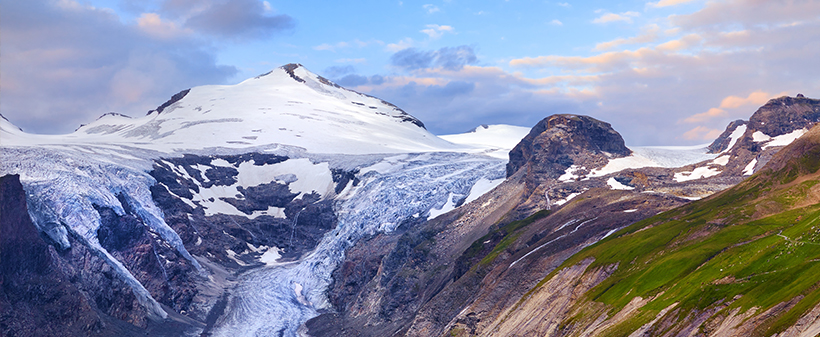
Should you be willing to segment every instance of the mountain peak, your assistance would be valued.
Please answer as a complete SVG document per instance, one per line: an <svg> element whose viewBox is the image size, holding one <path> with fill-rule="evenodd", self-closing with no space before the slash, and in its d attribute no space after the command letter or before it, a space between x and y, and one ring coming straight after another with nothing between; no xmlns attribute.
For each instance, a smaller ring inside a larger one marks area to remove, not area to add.
<svg viewBox="0 0 820 337"><path fill-rule="evenodd" d="M808 98L802 95L796 97L784 96L769 100L766 104L761 107L750 117L749 122L750 128L762 132L770 137L774 137L786 134L796 129L809 128L820 121L820 100Z"/></svg>
<svg viewBox="0 0 820 337"><path fill-rule="evenodd" d="M609 158L625 157L631 154L620 134L614 130L610 124L585 115L556 114L542 120L534 126L530 132L510 153L510 161L507 167L507 175L510 176L524 166L530 166L536 176L556 178L572 165L584 166L589 169L605 165Z"/></svg>

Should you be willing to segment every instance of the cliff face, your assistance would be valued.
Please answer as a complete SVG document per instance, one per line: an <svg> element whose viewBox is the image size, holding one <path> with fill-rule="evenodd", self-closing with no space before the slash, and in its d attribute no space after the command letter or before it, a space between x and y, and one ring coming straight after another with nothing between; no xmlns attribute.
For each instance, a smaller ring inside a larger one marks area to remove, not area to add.
<svg viewBox="0 0 820 337"><path fill-rule="evenodd" d="M608 158L614 158L627 156L633 152L625 146L623 138L609 124L587 116L577 115L553 115L542 120L535 125L530 132L510 153L510 158L507 168L507 177L511 176L520 169L525 168L529 170L527 176L531 179L557 178L556 173L563 172L573 164L591 169L600 167L606 164Z"/></svg>
<svg viewBox="0 0 820 337"><path fill-rule="evenodd" d="M25 195L17 175L0 177L0 334L6 336L66 336L89 335L116 335L116 331L105 322L110 319L95 311L96 303L82 294L82 289L75 284L78 281L65 272L68 267L62 263L60 254L40 237L28 214ZM119 300L128 299L127 295Z"/></svg>

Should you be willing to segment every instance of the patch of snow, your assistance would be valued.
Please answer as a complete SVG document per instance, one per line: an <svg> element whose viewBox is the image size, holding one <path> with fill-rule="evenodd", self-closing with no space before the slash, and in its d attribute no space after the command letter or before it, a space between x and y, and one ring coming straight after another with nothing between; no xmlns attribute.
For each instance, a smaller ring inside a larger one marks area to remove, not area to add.
<svg viewBox="0 0 820 337"><path fill-rule="evenodd" d="M502 178L491 180L485 178L481 178L473 185L471 189L467 198L465 199L464 204L466 204L475 200L493 189L502 183L506 179Z"/></svg>
<svg viewBox="0 0 820 337"><path fill-rule="evenodd" d="M266 215L276 218L286 219L285 208L269 206L267 210L253 211L251 215L243 215L250 219L254 219L260 216Z"/></svg>
<svg viewBox="0 0 820 337"><path fill-rule="evenodd" d="M584 168L584 167L576 165L571 165L570 167L566 169L564 173L558 178L559 181L564 182L574 181L582 177L576 174L577 171L585 169Z"/></svg>
<svg viewBox="0 0 820 337"><path fill-rule="evenodd" d="M238 255L233 251L234 250L229 249L225 251L230 259L231 259L241 266L247 266L247 264L235 257Z"/></svg>
<svg viewBox="0 0 820 337"><path fill-rule="evenodd" d="M723 155L719 157L714 159L711 163L714 164L724 166L728 164L730 157L729 155Z"/></svg>
<svg viewBox="0 0 820 337"><path fill-rule="evenodd" d="M618 190L632 190L635 188L621 183L617 181L614 177L610 177L607 181L607 183L610 187L611 189Z"/></svg>
<svg viewBox="0 0 820 337"><path fill-rule="evenodd" d="M556 205L560 206L568 202L582 193L570 193L566 198L553 202L554 205Z"/></svg>
<svg viewBox="0 0 820 337"><path fill-rule="evenodd" d="M214 159L209 163L213 166L225 167L234 168L234 167L235 166L226 160L221 158L218 158Z"/></svg>
<svg viewBox="0 0 820 337"><path fill-rule="evenodd" d="M769 141L772 137L769 136L760 131L755 131L752 136L753 136L753 141L756 142L760 142Z"/></svg>
<svg viewBox="0 0 820 337"><path fill-rule="evenodd" d="M588 176L591 177L598 177L621 171L625 169L634 169L646 167L663 167L670 168L679 167L715 158L717 154L708 154L706 145L698 145L694 146L666 146L644 147L632 147L633 154L626 157L612 159L603 167L599 169L593 169Z"/></svg>
<svg viewBox="0 0 820 337"><path fill-rule="evenodd" d="M274 266L279 264L277 260L281 258L281 249L277 247L271 247L258 259L262 262L269 266Z"/></svg>
<svg viewBox="0 0 820 337"><path fill-rule="evenodd" d="M400 155L396 156L388 157L370 166L361 169L359 174L365 174L374 171L381 174L387 174L400 169L404 166L404 160L409 157L406 155Z"/></svg>
<svg viewBox="0 0 820 337"><path fill-rule="evenodd" d="M606 233L601 239L602 240L607 237L625 227L620 227L611 230Z"/></svg>
<svg viewBox="0 0 820 337"><path fill-rule="evenodd" d="M517 126L498 124L500 125L483 125L478 127L472 131L460 134L441 135L438 137L455 144L471 147L481 150L482 152L476 152L497 158L507 160L509 152L530 132L531 128Z"/></svg>
<svg viewBox="0 0 820 337"><path fill-rule="evenodd" d="M674 179L678 182L690 181L693 180L715 176L722 171L706 166L703 167L697 167L692 171L678 172L674 174Z"/></svg>
<svg viewBox="0 0 820 337"><path fill-rule="evenodd" d="M804 129L793 130L792 132L771 138L771 140L765 145L763 147L764 150L769 147L778 146L786 146L792 143L792 142L800 137L808 131L807 129L803 128Z"/></svg>
<svg viewBox="0 0 820 337"><path fill-rule="evenodd" d="M428 219L433 219L452 210L456 209L455 205L456 201L454 199L455 196L451 193L446 203L440 208L434 208L429 211Z"/></svg>
<svg viewBox="0 0 820 337"><path fill-rule="evenodd" d="M754 158L750 163L746 165L742 173L744 176L751 175L754 173L754 169L757 163L757 158Z"/></svg>
<svg viewBox="0 0 820 337"><path fill-rule="evenodd" d="M698 197L682 196L677 196L677 197L685 199L694 201L702 199L702 197Z"/></svg>
<svg viewBox="0 0 820 337"><path fill-rule="evenodd" d="M625 213L630 213L635 212L638 210L636 209L631 209L627 210L622 211Z"/></svg>
<svg viewBox="0 0 820 337"><path fill-rule="evenodd" d="M720 153L722 153L728 151L730 151L739 139L741 137L742 137L745 132L747 128L747 124L744 124L737 127L733 131L730 135L730 141L726 149Z"/></svg>

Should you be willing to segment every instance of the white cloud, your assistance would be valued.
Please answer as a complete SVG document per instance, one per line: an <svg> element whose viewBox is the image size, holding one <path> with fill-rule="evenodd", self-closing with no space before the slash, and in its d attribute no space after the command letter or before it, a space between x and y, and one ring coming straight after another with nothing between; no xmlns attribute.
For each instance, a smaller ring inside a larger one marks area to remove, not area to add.
<svg viewBox="0 0 820 337"><path fill-rule="evenodd" d="M440 10L437 6L430 4L426 4L422 6L425 11L429 14L436 13L434 12L439 12Z"/></svg>
<svg viewBox="0 0 820 337"><path fill-rule="evenodd" d="M181 29L176 23L162 20L158 14L154 13L143 13L137 20L137 26L146 33L156 38L163 39L172 39L186 36L191 34L194 32L189 29Z"/></svg>
<svg viewBox="0 0 820 337"><path fill-rule="evenodd" d="M395 43L391 43L386 45L386 50L391 52L395 52L408 48L412 47L416 44L415 43L412 38L407 38L401 39L401 40Z"/></svg>
<svg viewBox="0 0 820 337"><path fill-rule="evenodd" d="M551 21L550 22L551 25L562 26L563 24L562 22L556 19L555 19Z"/></svg>
<svg viewBox="0 0 820 337"><path fill-rule="evenodd" d="M569 3L565 2L561 3L557 3L557 5L562 7L566 7L567 8L572 6Z"/></svg>
<svg viewBox="0 0 820 337"><path fill-rule="evenodd" d="M455 30L452 26L444 25L430 24L425 26L428 28L419 31L428 35L432 39L437 39L443 36L446 31L451 33Z"/></svg>
<svg viewBox="0 0 820 337"><path fill-rule="evenodd" d="M652 2L646 4L652 7L660 8L663 7L675 6L681 4L689 3L694 1L696 0L660 0L660 1L652 3Z"/></svg>
<svg viewBox="0 0 820 337"><path fill-rule="evenodd" d="M235 67L219 65L210 45L190 34L158 14L145 14L133 22L127 22L110 10L79 5L75 2L13 1L3 4L0 19L4 51L15 51L3 54L0 70L3 76L0 92L0 110L4 116L28 132L43 133L63 133L73 131L79 124L88 122L105 113L113 111L139 117L167 100L169 96L185 88L207 84L223 84L238 71Z"/></svg>
<svg viewBox="0 0 820 337"><path fill-rule="evenodd" d="M603 51L612 49L622 45L626 45L648 43L655 41L658 38L660 30L659 26L653 24L642 28L641 34L637 36L628 38L621 38L596 44L595 48L592 50L599 51Z"/></svg>
<svg viewBox="0 0 820 337"><path fill-rule="evenodd" d="M633 18L639 16L641 14L633 11L630 11L619 14L611 13L606 13L597 18L592 21L594 23L601 24L613 22L620 22L633 23Z"/></svg>

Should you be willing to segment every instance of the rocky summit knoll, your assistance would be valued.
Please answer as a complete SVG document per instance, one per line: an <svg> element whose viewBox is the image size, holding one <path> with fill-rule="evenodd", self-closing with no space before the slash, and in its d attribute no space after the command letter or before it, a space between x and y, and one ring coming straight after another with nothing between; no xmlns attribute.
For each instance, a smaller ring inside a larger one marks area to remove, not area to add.
<svg viewBox="0 0 820 337"><path fill-rule="evenodd" d="M624 144L624 140L609 124L587 116L579 115L553 115L538 122L513 150L509 154L510 159L507 165L507 177L523 168L528 170L527 177L532 180L557 179L559 174L573 165L584 167L587 172L592 169L602 167L607 163L609 158L625 157L633 153Z"/></svg>

